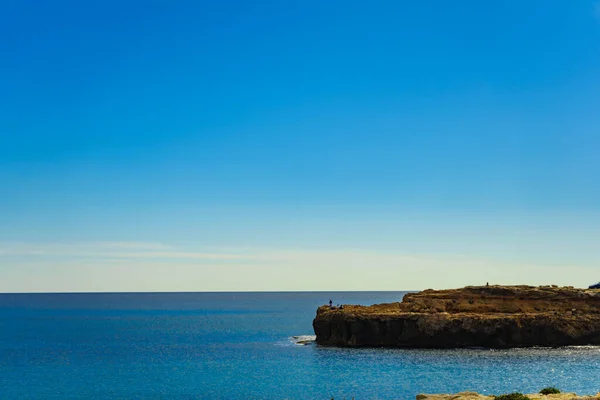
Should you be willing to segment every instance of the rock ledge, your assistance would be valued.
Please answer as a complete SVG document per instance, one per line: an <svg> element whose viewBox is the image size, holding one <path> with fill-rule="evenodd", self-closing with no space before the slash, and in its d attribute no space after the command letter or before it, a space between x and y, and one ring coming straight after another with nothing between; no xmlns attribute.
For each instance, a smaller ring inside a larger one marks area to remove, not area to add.
<svg viewBox="0 0 600 400"><path fill-rule="evenodd" d="M448 290L430 290L406 294L401 302L368 306L344 305L344 309L331 309L327 306L319 307L313 323L317 344L350 347L460 348L470 347L499 348L543 346L554 347L572 345L600 345L600 290L550 286L482 286Z"/></svg>
<svg viewBox="0 0 600 400"><path fill-rule="evenodd" d="M494 400L493 396L482 395L474 392L463 392L455 394L420 394L416 396L416 400ZM560 393L558 394L551 394L547 395L537 394L531 394L525 395L532 400L596 400L600 399L600 393L594 396L579 396L574 393Z"/></svg>

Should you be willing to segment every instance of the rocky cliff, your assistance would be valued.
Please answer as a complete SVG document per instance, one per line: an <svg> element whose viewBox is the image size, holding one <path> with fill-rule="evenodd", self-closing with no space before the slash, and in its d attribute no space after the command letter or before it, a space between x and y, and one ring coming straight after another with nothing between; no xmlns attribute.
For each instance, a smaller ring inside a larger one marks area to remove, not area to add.
<svg viewBox="0 0 600 400"><path fill-rule="evenodd" d="M483 286L449 290L427 290L417 293L406 294L401 302L368 306L344 305L344 309L331 309L327 306L320 307L313 322L317 344L322 345L357 347L456 348L461 347L476 347L495 348L600 344L600 290L550 286L535 287L527 286Z"/></svg>
<svg viewBox="0 0 600 400"><path fill-rule="evenodd" d="M495 396L489 396L483 395L473 392L461 392L463 393L451 394L453 395L443 394L435 395L423 394L417 395L416 400L494 400ZM561 393L557 394L544 395L540 394L529 394L525 396L531 400L596 400L600 399L600 393L594 396L579 396L574 393Z"/></svg>

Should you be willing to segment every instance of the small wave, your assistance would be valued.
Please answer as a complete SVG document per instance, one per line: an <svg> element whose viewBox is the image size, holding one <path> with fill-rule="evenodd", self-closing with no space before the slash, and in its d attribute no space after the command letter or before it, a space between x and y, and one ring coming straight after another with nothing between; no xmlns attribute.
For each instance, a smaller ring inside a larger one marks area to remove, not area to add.
<svg viewBox="0 0 600 400"><path fill-rule="evenodd" d="M308 345L314 343L316 339L316 335L299 335L297 336L293 336L290 338L294 344L299 345Z"/></svg>
<svg viewBox="0 0 600 400"><path fill-rule="evenodd" d="M275 346L281 347L300 346L304 346L309 345L315 343L316 339L316 335L299 335L297 336L292 336L285 339L280 340L275 343Z"/></svg>

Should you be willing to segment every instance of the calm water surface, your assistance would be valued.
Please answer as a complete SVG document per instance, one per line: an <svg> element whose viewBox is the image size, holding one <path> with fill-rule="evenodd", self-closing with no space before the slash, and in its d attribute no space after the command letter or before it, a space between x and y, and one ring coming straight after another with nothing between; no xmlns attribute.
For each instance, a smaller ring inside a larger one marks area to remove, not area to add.
<svg viewBox="0 0 600 400"><path fill-rule="evenodd" d="M418 392L454 392L468 389L486 393L517 391L533 392L550 385L584 394L600 392L600 347L584 347L557 349L499 350L442 350L340 349L296 345L292 336L313 334L311 322L317 307L332 298L334 303L367 304L400 300L404 292L307 293L171 293L101 294L44 294L0 295L0 399L331 399L414 399Z"/></svg>

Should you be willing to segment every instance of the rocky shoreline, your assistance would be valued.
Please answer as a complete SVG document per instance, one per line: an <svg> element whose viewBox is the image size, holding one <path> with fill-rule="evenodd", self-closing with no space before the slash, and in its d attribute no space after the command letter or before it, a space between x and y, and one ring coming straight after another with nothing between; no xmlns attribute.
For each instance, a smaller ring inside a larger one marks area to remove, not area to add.
<svg viewBox="0 0 600 400"><path fill-rule="evenodd" d="M417 293L407 293L401 302L368 306L346 305L341 309L324 306L318 308L313 324L317 345L349 347L450 348L466 348L470 347L501 348L542 346L555 347L571 345L600 345L600 289L578 289L571 287L543 286L500 286L492 285L449 290L427 290Z"/></svg>
<svg viewBox="0 0 600 400"><path fill-rule="evenodd" d="M455 394L421 394L416 396L416 400L495 400L496 396L490 396L479 394L475 392L462 392ZM579 396L574 393L561 393L544 395L537 393L535 394L528 394L524 396L530 400L596 400L600 399L600 393L594 396Z"/></svg>

